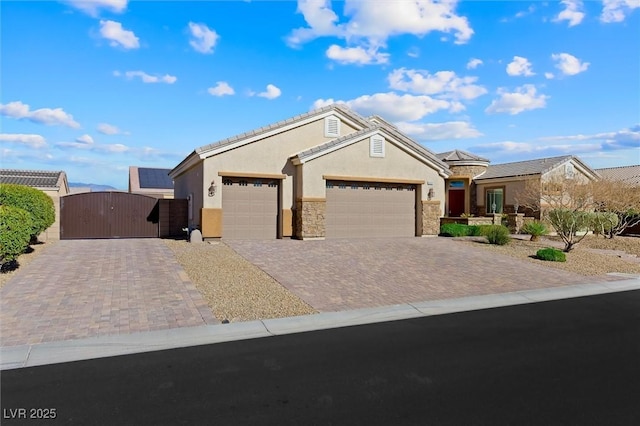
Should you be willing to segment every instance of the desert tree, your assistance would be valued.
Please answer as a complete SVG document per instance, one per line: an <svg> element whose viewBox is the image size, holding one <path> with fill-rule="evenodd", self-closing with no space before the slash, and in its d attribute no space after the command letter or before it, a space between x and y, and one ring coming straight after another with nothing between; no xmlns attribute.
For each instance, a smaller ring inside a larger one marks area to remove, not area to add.
<svg viewBox="0 0 640 426"><path fill-rule="evenodd" d="M640 186L620 181L616 181L604 179L594 183L594 196L597 211L609 213L609 221L602 230L605 237L612 238L622 233L626 229L640 223Z"/></svg>
<svg viewBox="0 0 640 426"><path fill-rule="evenodd" d="M592 181L578 176L571 178L559 175L545 178L533 178L526 181L524 187L515 194L515 199L518 204L526 209L540 214L540 219L549 223L564 243L564 251L569 253L585 236L592 223L592 214L596 205L594 199L594 185Z"/></svg>

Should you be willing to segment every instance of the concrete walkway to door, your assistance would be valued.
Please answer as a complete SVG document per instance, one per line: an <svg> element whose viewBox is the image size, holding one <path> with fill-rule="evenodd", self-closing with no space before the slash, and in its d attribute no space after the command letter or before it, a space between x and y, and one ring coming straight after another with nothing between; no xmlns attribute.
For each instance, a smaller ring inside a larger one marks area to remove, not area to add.
<svg viewBox="0 0 640 426"><path fill-rule="evenodd" d="M124 239L120 240L61 240L49 247L0 289L0 347L64 340L69 340L109 334L119 334L212 324L218 323L204 300L168 248L161 239Z"/></svg>

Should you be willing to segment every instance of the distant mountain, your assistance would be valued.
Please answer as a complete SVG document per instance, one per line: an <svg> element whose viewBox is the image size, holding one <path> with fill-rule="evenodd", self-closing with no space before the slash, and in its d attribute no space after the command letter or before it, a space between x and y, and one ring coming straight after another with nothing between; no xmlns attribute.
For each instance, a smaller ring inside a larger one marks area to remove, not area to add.
<svg viewBox="0 0 640 426"><path fill-rule="evenodd" d="M113 191L118 189L116 188L108 185L104 185L89 183L73 182L69 182L69 187L81 187L90 188L92 192L105 191Z"/></svg>

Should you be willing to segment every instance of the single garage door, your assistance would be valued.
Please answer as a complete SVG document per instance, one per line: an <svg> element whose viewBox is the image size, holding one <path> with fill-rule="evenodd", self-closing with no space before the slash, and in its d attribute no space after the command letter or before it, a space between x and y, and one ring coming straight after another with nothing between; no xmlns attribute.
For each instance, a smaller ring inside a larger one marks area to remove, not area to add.
<svg viewBox="0 0 640 426"><path fill-rule="evenodd" d="M326 238L383 237L416 236L416 216L415 212L416 186L405 184L359 182L327 181L326 194Z"/></svg>
<svg viewBox="0 0 640 426"><path fill-rule="evenodd" d="M222 237L228 239L272 239L277 238L278 220L278 181L271 179L245 178L223 178L222 202L223 216Z"/></svg>

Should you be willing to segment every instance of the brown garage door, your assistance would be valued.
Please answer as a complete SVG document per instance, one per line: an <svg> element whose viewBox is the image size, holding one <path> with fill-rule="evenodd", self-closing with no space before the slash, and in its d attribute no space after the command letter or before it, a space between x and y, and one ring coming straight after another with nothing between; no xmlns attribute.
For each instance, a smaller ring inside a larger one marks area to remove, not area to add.
<svg viewBox="0 0 640 426"><path fill-rule="evenodd" d="M416 232L415 222L416 218L415 210L416 186L404 184L327 181L326 196L326 238L382 237L415 236Z"/></svg>
<svg viewBox="0 0 640 426"><path fill-rule="evenodd" d="M63 196L60 200L60 239L111 238L129 238L158 237L158 222L153 213L158 200L152 197L121 192L92 192Z"/></svg>
<svg viewBox="0 0 640 426"><path fill-rule="evenodd" d="M222 202L223 216L222 237L228 239L272 239L277 237L278 219L278 181L270 179L242 178L225 178L223 181Z"/></svg>

